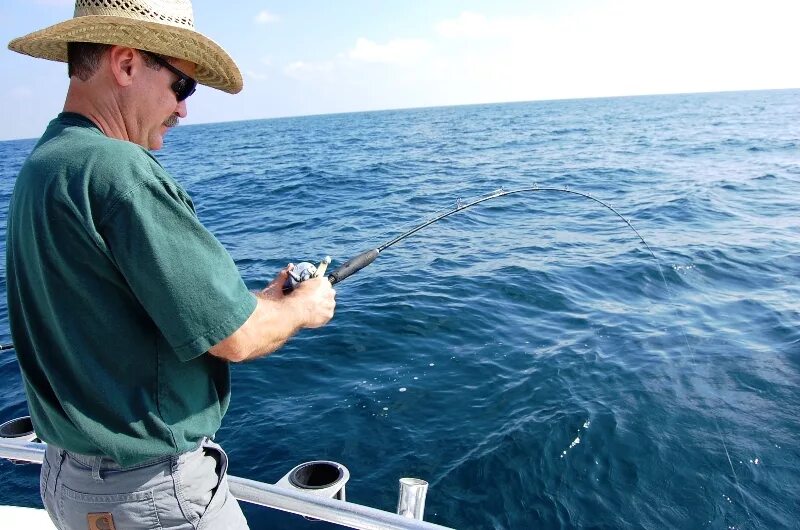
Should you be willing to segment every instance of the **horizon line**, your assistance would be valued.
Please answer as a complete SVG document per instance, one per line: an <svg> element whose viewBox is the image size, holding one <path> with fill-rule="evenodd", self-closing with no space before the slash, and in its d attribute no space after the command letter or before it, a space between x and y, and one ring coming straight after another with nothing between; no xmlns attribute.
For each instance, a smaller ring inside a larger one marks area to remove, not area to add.
<svg viewBox="0 0 800 530"><path fill-rule="evenodd" d="M266 117L192 123L179 126L183 128L199 126L242 123L258 121L305 118L354 114L374 113L463 107L493 105L506 105L546 102L560 102L654 97L663 96L687 96L758 92L771 92L800 90L800 87L790 87L788 88L732 89L691 92L672 92L605 96L592 96L561 98L557 97L527 100L493 101L436 105L426 105L415 107L394 107L375 109L352 110L335 112L326 112L310 114L292 114ZM0 143L8 142L36 140L40 137L27 137L25 138L10 138L0 139Z"/></svg>

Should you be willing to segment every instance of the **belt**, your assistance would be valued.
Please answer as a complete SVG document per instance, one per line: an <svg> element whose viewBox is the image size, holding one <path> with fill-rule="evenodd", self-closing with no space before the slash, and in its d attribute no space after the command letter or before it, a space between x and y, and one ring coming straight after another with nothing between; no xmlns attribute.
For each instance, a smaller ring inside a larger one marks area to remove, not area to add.
<svg viewBox="0 0 800 530"><path fill-rule="evenodd" d="M85 467L93 470L93 474L101 470L120 470L124 471L138 469L162 463L188 455L200 451L208 444L214 444L207 438L202 438L194 449L181 453L156 457L130 466L123 466L116 462L112 457L103 455L98 456L94 455L87 455L70 451L51 444L49 446L58 451L60 456L65 456L77 463Z"/></svg>

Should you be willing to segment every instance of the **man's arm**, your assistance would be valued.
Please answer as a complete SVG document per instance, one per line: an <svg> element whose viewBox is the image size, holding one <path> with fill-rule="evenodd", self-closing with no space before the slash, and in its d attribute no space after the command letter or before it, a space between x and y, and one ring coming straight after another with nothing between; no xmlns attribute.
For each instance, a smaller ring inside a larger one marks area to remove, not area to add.
<svg viewBox="0 0 800 530"><path fill-rule="evenodd" d="M283 295L282 287L288 275L286 268L263 290L257 293L257 307L245 323L231 335L214 346L208 351L213 355L234 362L239 362L265 356L279 348L293 335L303 328L314 328L323 326L332 318L335 306L335 292L327 278L321 277L308 280L297 285L289 295Z"/></svg>

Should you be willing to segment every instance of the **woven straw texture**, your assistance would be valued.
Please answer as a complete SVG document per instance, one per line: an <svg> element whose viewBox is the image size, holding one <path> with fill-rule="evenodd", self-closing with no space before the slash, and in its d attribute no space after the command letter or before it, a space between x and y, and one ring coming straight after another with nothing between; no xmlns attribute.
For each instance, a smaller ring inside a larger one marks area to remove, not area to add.
<svg viewBox="0 0 800 530"><path fill-rule="evenodd" d="M77 17L14 40L9 43L9 49L34 57L67 62L67 42L87 42L122 45L192 62L197 65L196 78L202 84L231 93L239 92L243 85L241 73L231 57L214 41L194 30L191 5L185 0L77 0L75 10Z"/></svg>
<svg viewBox="0 0 800 530"><path fill-rule="evenodd" d="M74 17L95 15L118 16L128 16L132 14L137 18L154 22L190 28L194 28L192 7L189 0L139 0L135 1L123 0L76 0Z"/></svg>

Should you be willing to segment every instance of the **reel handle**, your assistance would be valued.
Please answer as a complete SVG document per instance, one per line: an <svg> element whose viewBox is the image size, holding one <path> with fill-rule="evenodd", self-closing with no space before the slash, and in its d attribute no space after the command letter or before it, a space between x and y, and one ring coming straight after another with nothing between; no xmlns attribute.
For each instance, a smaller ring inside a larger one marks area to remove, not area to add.
<svg viewBox="0 0 800 530"><path fill-rule="evenodd" d="M325 256L325 257L316 268L316 272L313 277L320 277L325 275L326 270L328 266L331 262L331 256Z"/></svg>

